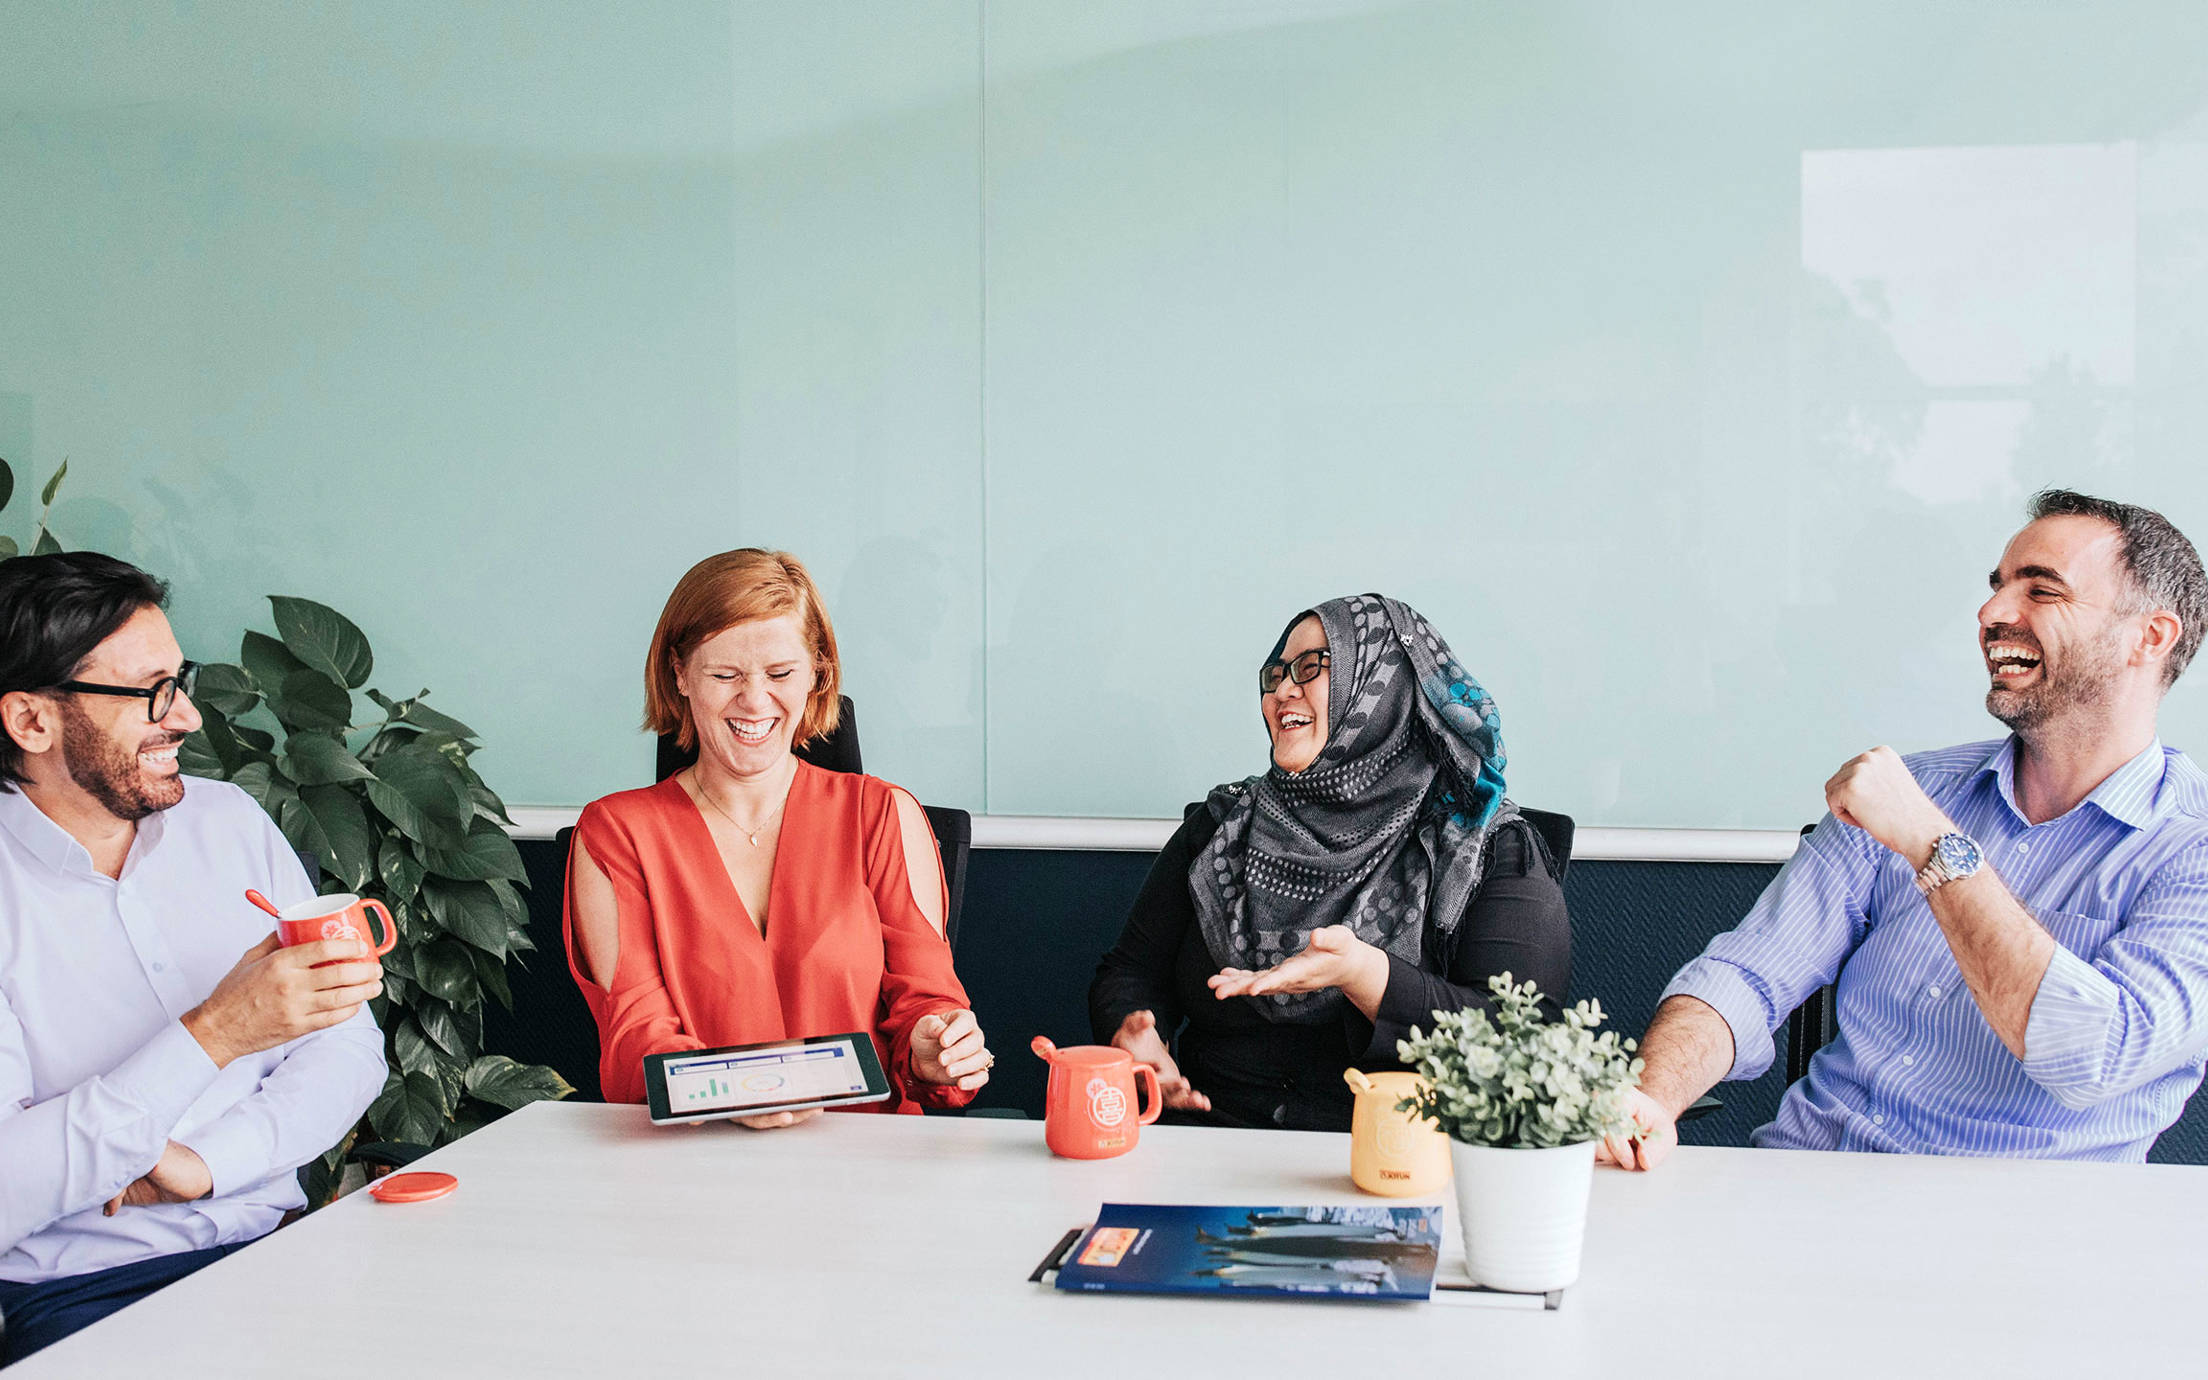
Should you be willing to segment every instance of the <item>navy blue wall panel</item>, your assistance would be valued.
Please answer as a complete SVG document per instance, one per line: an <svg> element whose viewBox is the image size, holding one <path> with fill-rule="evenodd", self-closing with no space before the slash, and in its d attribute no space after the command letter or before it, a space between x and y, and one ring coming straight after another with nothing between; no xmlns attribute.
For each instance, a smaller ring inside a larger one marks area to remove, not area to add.
<svg viewBox="0 0 2208 1380"><path fill-rule="evenodd" d="M1146 853L983 850L972 855L956 959L958 969L1000 1060L976 1105L1019 1109L1040 1116L1045 1071L1026 1045L1038 1033L1062 1044L1089 1042L1085 994L1098 957L1113 941L1152 861ZM1635 1036L1643 1029L1668 978L1715 933L1734 924L1777 870L1769 865L1599 862L1582 860L1571 865L1566 891L1574 927L1574 998L1598 998L1614 1027ZM560 857L551 842L524 842L520 847L531 876L531 935L539 948L513 976L516 1013L490 1012L485 1029L490 1049L559 1068L588 1097L597 1094L594 1031L567 971L560 940ZM1771 1118L1783 1089L1784 1031L1773 1068L1757 1080L1718 1087L1725 1109L1681 1130L1689 1144L1744 1145L1751 1130ZM2152 1159L2208 1165L2208 1099L2196 1098L2183 1119L2161 1138Z"/></svg>

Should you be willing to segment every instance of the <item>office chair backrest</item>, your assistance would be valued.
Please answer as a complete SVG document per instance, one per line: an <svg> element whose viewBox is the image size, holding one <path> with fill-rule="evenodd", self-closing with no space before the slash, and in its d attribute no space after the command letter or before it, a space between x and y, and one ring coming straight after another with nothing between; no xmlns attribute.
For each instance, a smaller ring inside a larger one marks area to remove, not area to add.
<svg viewBox="0 0 2208 1380"><path fill-rule="evenodd" d="M841 696L839 724L834 732L793 750L800 759L827 770L854 773L863 771L854 703L849 696ZM661 781L693 764L697 756L696 747L681 748L673 735L660 735L657 744L655 781Z"/></svg>
<svg viewBox="0 0 2208 1380"><path fill-rule="evenodd" d="M1807 997L1787 1018L1786 1082L1789 1086L1804 1076L1814 1053L1833 1038L1836 1032L1836 984L1821 987ZM1800 834L1806 838L1817 826L1813 824L1801 827Z"/></svg>
<svg viewBox="0 0 2208 1380"><path fill-rule="evenodd" d="M971 818L968 812L950 807L923 806L938 846L948 899L944 930L946 941L955 949L971 842ZM839 725L834 732L794 751L799 758L825 770L853 773L862 772L862 757L854 703L849 696L842 696ZM697 750L680 748L671 735L662 735L658 742L656 779L663 780L695 762Z"/></svg>
<svg viewBox="0 0 2208 1380"><path fill-rule="evenodd" d="M1562 886L1570 862L1576 830L1575 820L1568 815L1520 807L1520 813L1540 838L1549 855L1555 880ZM1197 801L1184 806L1184 823L1205 807L1205 802Z"/></svg>

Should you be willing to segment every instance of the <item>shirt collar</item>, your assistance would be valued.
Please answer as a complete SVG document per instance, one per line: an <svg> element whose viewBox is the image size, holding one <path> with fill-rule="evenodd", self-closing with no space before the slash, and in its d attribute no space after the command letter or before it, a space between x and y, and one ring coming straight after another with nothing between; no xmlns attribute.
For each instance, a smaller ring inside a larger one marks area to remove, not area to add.
<svg viewBox="0 0 2208 1380"><path fill-rule="evenodd" d="M2165 770L2164 749L2157 734L2147 747L2105 778L2079 804L2092 804L2110 817L2135 828L2145 828L2158 814L2159 787ZM2014 781L2018 737L2013 733L1996 747L1978 770L1978 774L1993 773L2002 800L2019 821L2029 824L2016 804Z"/></svg>
<svg viewBox="0 0 2208 1380"><path fill-rule="evenodd" d="M93 872L90 854L78 841L52 820L19 787L0 793L0 823L38 862L56 872Z"/></svg>

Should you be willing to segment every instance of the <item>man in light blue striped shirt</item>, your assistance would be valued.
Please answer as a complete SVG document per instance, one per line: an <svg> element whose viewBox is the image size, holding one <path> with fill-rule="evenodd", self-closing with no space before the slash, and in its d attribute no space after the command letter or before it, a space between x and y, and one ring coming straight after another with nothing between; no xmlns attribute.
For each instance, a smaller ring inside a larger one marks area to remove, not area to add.
<svg viewBox="0 0 2208 1380"><path fill-rule="evenodd" d="M1883 746L1847 762L1826 785L1828 814L1736 929L1720 935L1673 979L1641 1045L1646 1066L1633 1111L1643 1134L1607 1143L1603 1156L1631 1168L1653 1168L1676 1142L1676 1115L1720 1079L1755 1078L1773 1060L1772 1032L1808 994L1837 980L1837 1032L1753 1139L1756 1146L2141 1161L2199 1084L2208 1054L2208 776L2156 735L2159 702L2199 646L2208 618L2208 583L2193 544L2154 511L2053 489L2034 497L2030 523L2007 544L1978 617L1990 712L2013 730L2010 738L1902 757Z"/></svg>

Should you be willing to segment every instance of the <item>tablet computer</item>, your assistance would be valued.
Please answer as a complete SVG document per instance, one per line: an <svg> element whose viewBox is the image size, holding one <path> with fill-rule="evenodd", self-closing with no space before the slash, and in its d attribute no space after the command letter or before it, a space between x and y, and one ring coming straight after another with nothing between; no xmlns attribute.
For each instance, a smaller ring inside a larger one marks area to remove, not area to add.
<svg viewBox="0 0 2208 1380"><path fill-rule="evenodd" d="M655 1054L643 1059L650 1118L654 1124L673 1124L876 1102L888 1099L892 1092L869 1035L864 1032L792 1039L723 1048Z"/></svg>

